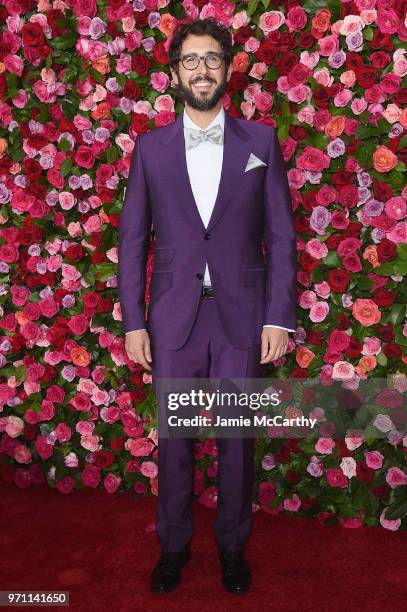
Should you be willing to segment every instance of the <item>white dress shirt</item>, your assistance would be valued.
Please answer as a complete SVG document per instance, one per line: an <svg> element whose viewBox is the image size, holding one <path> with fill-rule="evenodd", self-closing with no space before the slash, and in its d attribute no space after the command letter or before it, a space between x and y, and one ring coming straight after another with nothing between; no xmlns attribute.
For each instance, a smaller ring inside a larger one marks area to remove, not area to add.
<svg viewBox="0 0 407 612"><path fill-rule="evenodd" d="M223 159L223 147L208 141L204 141L192 148L186 150L186 156L187 168L191 186L195 201L197 205L199 213L205 227L208 225L216 199L220 181ZM217 115L210 124L204 129L207 130L218 123L224 131L225 115L225 111L222 107ZM183 125L192 129L203 130L196 124L195 124L184 109L183 116ZM203 285L211 285L211 281L207 262L206 262ZM289 331L294 332L295 330L276 325L265 325L262 327L276 327Z"/></svg>

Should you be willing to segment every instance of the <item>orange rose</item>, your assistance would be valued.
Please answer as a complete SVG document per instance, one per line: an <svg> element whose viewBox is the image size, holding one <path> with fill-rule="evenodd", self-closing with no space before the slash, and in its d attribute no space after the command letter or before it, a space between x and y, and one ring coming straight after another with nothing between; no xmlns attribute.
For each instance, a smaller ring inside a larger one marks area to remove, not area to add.
<svg viewBox="0 0 407 612"><path fill-rule="evenodd" d="M375 245L369 245L363 252L362 257L366 260L374 267L380 266L380 263L378 259L377 250L377 246Z"/></svg>
<svg viewBox="0 0 407 612"><path fill-rule="evenodd" d="M99 120L99 121L103 119L109 118L111 114L111 109L110 105L106 102L101 102L94 111L91 112L92 119Z"/></svg>
<svg viewBox="0 0 407 612"><path fill-rule="evenodd" d="M160 15L160 22L158 28L167 38L171 35L177 25L177 21L175 17L168 13L165 13Z"/></svg>
<svg viewBox="0 0 407 612"><path fill-rule="evenodd" d="M365 370L366 371L371 371L375 369L377 365L377 361L376 356L372 355L367 355L362 357L359 361L359 366Z"/></svg>
<svg viewBox="0 0 407 612"><path fill-rule="evenodd" d="M397 164L397 158L395 154L389 149L385 145L380 145L376 150L373 155L373 166L376 171L381 172L388 172L392 170Z"/></svg>
<svg viewBox="0 0 407 612"><path fill-rule="evenodd" d="M232 64L233 66L233 71L246 72L247 69L249 64L248 54L242 51L238 53L234 56Z"/></svg>
<svg viewBox="0 0 407 612"><path fill-rule="evenodd" d="M8 147L8 143L7 142L4 138L0 138L0 158L3 156L6 151Z"/></svg>
<svg viewBox="0 0 407 612"><path fill-rule="evenodd" d="M314 353L306 347L302 346L303 347L299 347L296 353L296 360L298 364L301 368L307 368L315 356L315 353Z"/></svg>
<svg viewBox="0 0 407 612"><path fill-rule="evenodd" d="M371 299L357 298L352 307L352 313L356 320L366 327L371 325L376 324L380 321L381 317L381 313L376 303Z"/></svg>
<svg viewBox="0 0 407 612"><path fill-rule="evenodd" d="M339 137L345 129L345 118L342 116L333 116L326 126L325 131L326 135L333 139Z"/></svg>
<svg viewBox="0 0 407 612"><path fill-rule="evenodd" d="M312 20L312 28L320 32L324 32L328 30L330 26L331 12L327 9L322 9L317 12Z"/></svg>
<svg viewBox="0 0 407 612"><path fill-rule="evenodd" d="M75 347L70 350L70 355L74 364L79 366L86 367L90 362L90 356L87 350L82 347Z"/></svg>

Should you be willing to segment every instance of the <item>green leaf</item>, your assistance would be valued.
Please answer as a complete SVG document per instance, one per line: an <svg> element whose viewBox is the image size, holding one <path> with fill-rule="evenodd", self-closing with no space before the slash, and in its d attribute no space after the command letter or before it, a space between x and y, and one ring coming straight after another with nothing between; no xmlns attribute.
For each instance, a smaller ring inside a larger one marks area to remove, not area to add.
<svg viewBox="0 0 407 612"><path fill-rule="evenodd" d="M62 36L57 37L48 41L48 44L58 50L65 50L75 46L76 41L78 36L76 32L72 31Z"/></svg>
<svg viewBox="0 0 407 612"><path fill-rule="evenodd" d="M116 147L115 146L111 146L107 151L107 163L112 164L117 160L118 156L118 152Z"/></svg>
<svg viewBox="0 0 407 612"><path fill-rule="evenodd" d="M256 11L259 1L260 0L250 0L248 6L246 13L250 16Z"/></svg>
<svg viewBox="0 0 407 612"><path fill-rule="evenodd" d="M391 311L388 317L388 322L390 322L395 326L402 322L403 321L406 308L406 304L393 303L392 308L391 306Z"/></svg>
<svg viewBox="0 0 407 612"><path fill-rule="evenodd" d="M68 157L62 162L60 170L63 177L67 176L69 173L72 167L72 162L71 158Z"/></svg>

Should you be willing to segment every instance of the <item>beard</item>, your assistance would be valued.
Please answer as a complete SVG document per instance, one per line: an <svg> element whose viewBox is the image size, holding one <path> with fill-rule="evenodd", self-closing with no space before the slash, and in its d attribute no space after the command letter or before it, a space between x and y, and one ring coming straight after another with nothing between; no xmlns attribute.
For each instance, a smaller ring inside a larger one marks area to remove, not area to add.
<svg viewBox="0 0 407 612"><path fill-rule="evenodd" d="M187 103L192 108L199 111L208 111L215 107L226 91L227 85L226 76L226 72L225 70L224 78L216 87L211 95L205 92L197 95L193 94L192 86L186 86L182 81L178 72L177 71L178 81L178 85L174 86L174 90L177 95L184 104ZM201 77L193 80L195 81L204 80L208 80L213 83L216 82L209 77Z"/></svg>

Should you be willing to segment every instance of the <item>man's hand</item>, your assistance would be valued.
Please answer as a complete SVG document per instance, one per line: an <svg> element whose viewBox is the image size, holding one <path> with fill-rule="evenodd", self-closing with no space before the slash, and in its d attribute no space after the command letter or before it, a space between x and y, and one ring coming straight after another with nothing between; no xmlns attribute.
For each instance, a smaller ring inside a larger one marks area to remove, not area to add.
<svg viewBox="0 0 407 612"><path fill-rule="evenodd" d="M288 331L278 328L268 327L264 327L261 336L261 358L260 363L263 364L268 363L282 356L286 353L288 345Z"/></svg>
<svg viewBox="0 0 407 612"><path fill-rule="evenodd" d="M152 363L149 334L146 330L135 330L125 335L125 349L129 358L136 363L141 364L146 370L151 370L151 367L148 362Z"/></svg>

